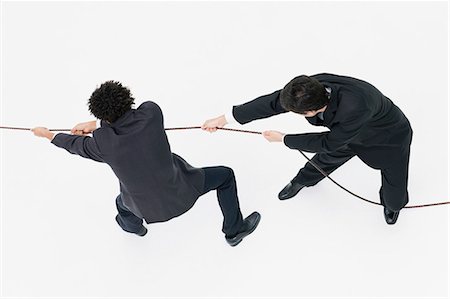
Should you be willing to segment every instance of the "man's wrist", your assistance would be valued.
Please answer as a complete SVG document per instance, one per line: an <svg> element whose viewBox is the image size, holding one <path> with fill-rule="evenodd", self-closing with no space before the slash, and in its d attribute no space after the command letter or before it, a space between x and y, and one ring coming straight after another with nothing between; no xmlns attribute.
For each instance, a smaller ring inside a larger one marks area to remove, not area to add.
<svg viewBox="0 0 450 299"><path fill-rule="evenodd" d="M225 121L228 124L236 124L237 122L234 117L232 113L232 109L231 111L229 111L224 115Z"/></svg>
<svg viewBox="0 0 450 299"><path fill-rule="evenodd" d="M46 137L48 139L51 141L53 140L56 135L55 133L49 132Z"/></svg>

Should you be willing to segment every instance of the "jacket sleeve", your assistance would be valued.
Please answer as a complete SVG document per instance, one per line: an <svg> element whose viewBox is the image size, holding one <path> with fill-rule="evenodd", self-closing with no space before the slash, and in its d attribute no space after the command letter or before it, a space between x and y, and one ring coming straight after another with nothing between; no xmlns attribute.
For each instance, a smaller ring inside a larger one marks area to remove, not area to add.
<svg viewBox="0 0 450 299"><path fill-rule="evenodd" d="M302 150L302 151L318 153L329 153L337 150L351 142L359 133L370 117L370 111L360 107L360 108L347 111L344 119L331 127L329 132L298 134L289 134L284 137L284 141L285 145L292 149Z"/></svg>
<svg viewBox="0 0 450 299"><path fill-rule="evenodd" d="M72 154L75 154L85 158L91 159L98 162L104 162L104 161L94 138L89 136L83 136L73 135L62 133L56 134L51 142L52 143L61 148L65 149Z"/></svg>
<svg viewBox="0 0 450 299"><path fill-rule="evenodd" d="M245 124L250 122L254 120L266 118L275 115L287 112L280 104L280 95L281 89L270 94L262 96L241 105L233 106L233 111L232 109L233 117L241 124Z"/></svg>

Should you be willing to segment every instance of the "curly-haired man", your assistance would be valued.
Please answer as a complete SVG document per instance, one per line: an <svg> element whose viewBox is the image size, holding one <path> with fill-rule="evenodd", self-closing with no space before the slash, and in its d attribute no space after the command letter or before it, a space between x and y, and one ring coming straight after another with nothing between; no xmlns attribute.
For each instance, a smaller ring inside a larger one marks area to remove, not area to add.
<svg viewBox="0 0 450 299"><path fill-rule="evenodd" d="M142 103L137 109L133 109L134 101L129 89L114 81L107 81L94 91L88 102L89 110L100 122L94 121L77 124L71 131L72 134L54 133L43 127L37 127L32 130L36 136L48 138L55 145L80 156L108 164L120 181L120 194L116 197L117 214L116 221L124 231L143 236L148 232L143 223L143 218L147 224L166 221L182 214L189 210L200 196L212 190L217 190L218 201L224 217L222 230L225 234L226 241L232 246L239 244L243 238L252 233L256 228L260 219L259 213L255 212L243 220L239 205L235 177L232 168L222 166L198 168L193 167L182 158L172 152L164 128L162 111L156 103L149 101ZM83 135L92 133L92 137Z"/></svg>

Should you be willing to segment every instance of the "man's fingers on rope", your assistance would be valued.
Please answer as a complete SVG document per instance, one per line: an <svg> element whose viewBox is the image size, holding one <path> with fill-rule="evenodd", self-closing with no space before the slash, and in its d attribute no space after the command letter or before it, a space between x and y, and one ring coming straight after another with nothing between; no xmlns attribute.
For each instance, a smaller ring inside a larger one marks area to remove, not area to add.
<svg viewBox="0 0 450 299"><path fill-rule="evenodd" d="M224 115L218 117L206 120L202 126L201 125L201 129L206 131L211 132L209 133L216 132L219 128L223 128L227 123L227 122Z"/></svg>
<svg viewBox="0 0 450 299"><path fill-rule="evenodd" d="M85 132L82 130L73 130L72 128L71 132L72 134L82 136L88 135L90 132Z"/></svg>
<svg viewBox="0 0 450 299"><path fill-rule="evenodd" d="M210 127L202 126L202 130L204 130L211 133L214 132L215 132L219 129L216 127Z"/></svg>

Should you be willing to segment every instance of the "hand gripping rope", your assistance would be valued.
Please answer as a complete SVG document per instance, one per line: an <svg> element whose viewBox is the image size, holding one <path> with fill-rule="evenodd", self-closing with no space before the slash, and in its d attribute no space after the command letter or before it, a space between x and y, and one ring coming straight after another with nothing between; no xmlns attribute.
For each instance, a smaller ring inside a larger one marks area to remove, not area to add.
<svg viewBox="0 0 450 299"><path fill-rule="evenodd" d="M302 156L315 168L324 176L334 183L337 186L348 193L357 198L364 201L372 204L381 206L381 204L377 202L367 199L359 195L354 193L334 180L322 169L310 159L301 151L299 150ZM439 202L427 204L406 206L403 208L420 208L434 206L450 204L450 201L446 201L444 202ZM261 135L263 132L245 130L228 128L216 128L222 130L238 132L252 134L257 134ZM178 130L201 129L201 126L192 126L190 127L183 127L165 128L165 131ZM31 131L31 128L26 128L10 127L0 126L0 129L23 130ZM51 129L48 131L70 132L70 129Z"/></svg>

